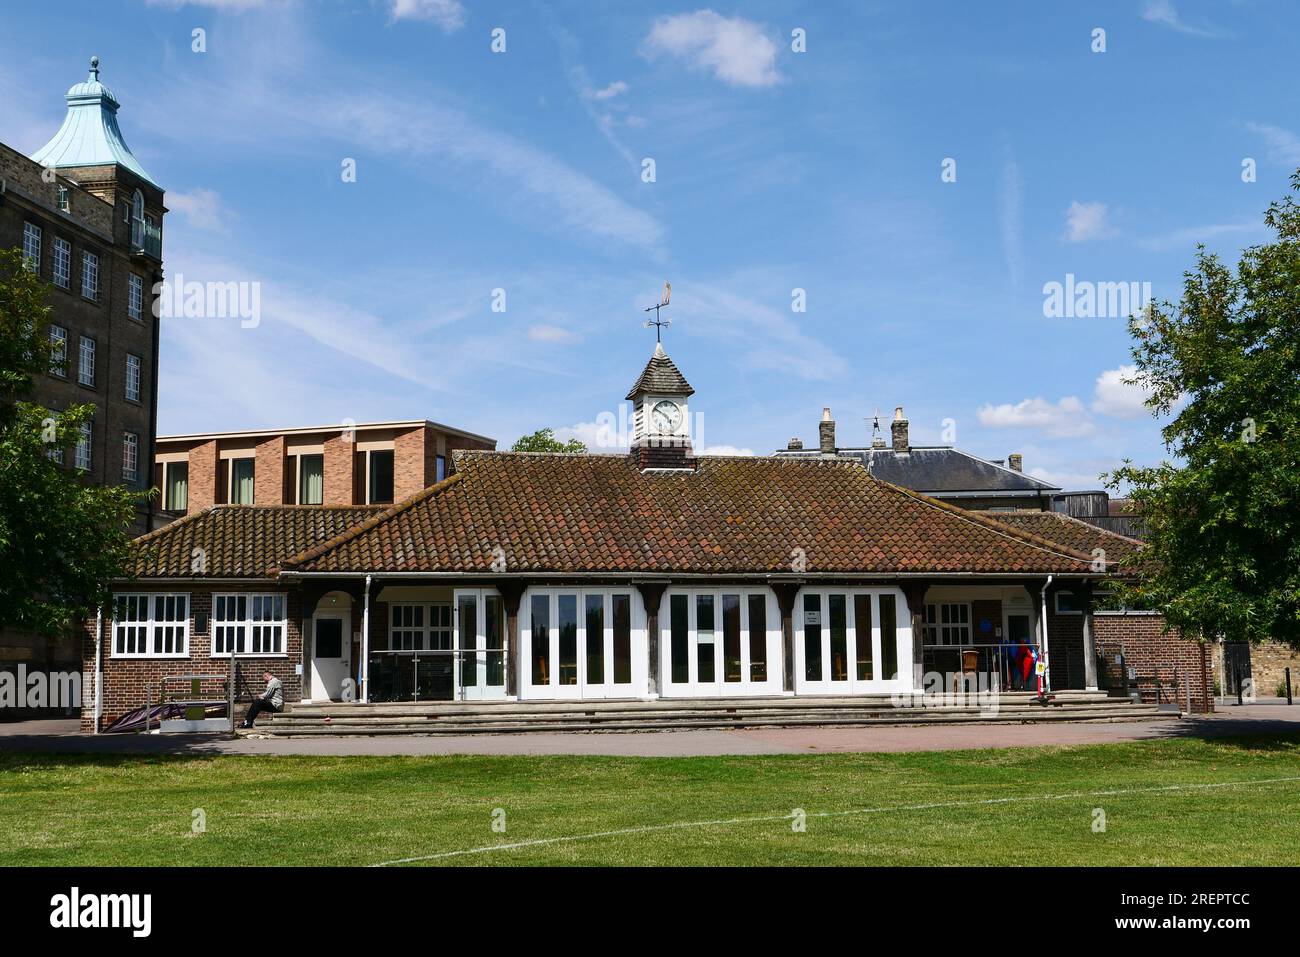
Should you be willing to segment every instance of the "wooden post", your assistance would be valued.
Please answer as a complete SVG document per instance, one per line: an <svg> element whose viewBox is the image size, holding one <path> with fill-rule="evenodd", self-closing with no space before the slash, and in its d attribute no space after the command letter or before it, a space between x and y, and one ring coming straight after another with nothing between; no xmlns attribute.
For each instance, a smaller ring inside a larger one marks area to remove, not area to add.
<svg viewBox="0 0 1300 957"><path fill-rule="evenodd" d="M644 582L636 585L641 595L646 616L646 629L648 662L647 673L647 692L651 695L657 695L660 691L659 614L663 596L668 586L668 582Z"/></svg>
<svg viewBox="0 0 1300 957"><path fill-rule="evenodd" d="M923 641L924 623L924 600L930 586L929 582L919 581L909 581L901 584L908 607L911 625L912 643L913 692L924 691L924 645Z"/></svg>
<svg viewBox="0 0 1300 957"><path fill-rule="evenodd" d="M521 599L527 587L527 582L514 579L505 579L497 582L497 588L502 597L506 615L506 692L508 696L518 696L518 678L520 663L518 659L520 646L518 613Z"/></svg>
<svg viewBox="0 0 1300 957"><path fill-rule="evenodd" d="M777 599L781 621L783 656L783 689L788 692L793 692L795 685L795 669L793 618L794 602L801 586L797 583L782 582L772 586Z"/></svg>
<svg viewBox="0 0 1300 957"><path fill-rule="evenodd" d="M1091 582L1083 582L1076 593L1081 602L1085 683L1086 690L1098 690L1098 682L1095 641L1093 630L1093 588Z"/></svg>

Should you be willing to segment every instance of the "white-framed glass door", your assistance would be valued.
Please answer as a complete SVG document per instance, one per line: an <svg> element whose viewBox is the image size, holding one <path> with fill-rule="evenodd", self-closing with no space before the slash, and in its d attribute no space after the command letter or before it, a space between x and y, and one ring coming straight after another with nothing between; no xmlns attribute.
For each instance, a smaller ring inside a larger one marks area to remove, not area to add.
<svg viewBox="0 0 1300 957"><path fill-rule="evenodd" d="M723 588L669 589L661 606L660 676L663 695L680 697L779 694L782 690L782 674L780 616L774 597L767 589Z"/></svg>
<svg viewBox="0 0 1300 957"><path fill-rule="evenodd" d="M506 697L506 674L507 660L505 640L506 628L504 600L494 589L458 589L455 594L455 644L456 656L454 697L458 700L481 700L502 699Z"/></svg>
<svg viewBox="0 0 1300 957"><path fill-rule="evenodd" d="M826 588L800 590L794 611L795 691L799 694L839 694L892 692L911 689L912 634L905 598L899 589Z"/></svg>
<svg viewBox="0 0 1300 957"><path fill-rule="evenodd" d="M521 698L569 699L639 697L647 694L645 616L636 588L598 588L529 589L520 606L520 637L521 653L519 684Z"/></svg>

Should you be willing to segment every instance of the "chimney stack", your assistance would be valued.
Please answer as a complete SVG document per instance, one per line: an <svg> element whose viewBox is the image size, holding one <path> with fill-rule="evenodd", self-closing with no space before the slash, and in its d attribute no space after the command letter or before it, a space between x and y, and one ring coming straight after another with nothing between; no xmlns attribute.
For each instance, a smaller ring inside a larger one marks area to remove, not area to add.
<svg viewBox="0 0 1300 957"><path fill-rule="evenodd" d="M821 455L834 455L836 451L835 423L831 416L831 411L829 407L824 407L821 421L819 425L819 443Z"/></svg>
<svg viewBox="0 0 1300 957"><path fill-rule="evenodd" d="M1008 455L1007 463L1010 469L1016 472L1023 472L1023 467L1022 453L1012 453Z"/></svg>
<svg viewBox="0 0 1300 957"><path fill-rule="evenodd" d="M801 439L797 437L792 437L789 441L787 448L790 451L797 451L803 449L803 443Z"/></svg>
<svg viewBox="0 0 1300 957"><path fill-rule="evenodd" d="M891 424L892 446L895 453L905 453L909 451L909 423L903 414L902 406L895 408L894 420Z"/></svg>

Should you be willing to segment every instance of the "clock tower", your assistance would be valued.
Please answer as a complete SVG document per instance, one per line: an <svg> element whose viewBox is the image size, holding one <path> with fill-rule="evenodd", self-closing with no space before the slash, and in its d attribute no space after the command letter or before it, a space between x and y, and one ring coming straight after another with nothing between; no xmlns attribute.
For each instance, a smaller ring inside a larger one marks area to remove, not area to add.
<svg viewBox="0 0 1300 957"><path fill-rule="evenodd" d="M695 469L695 460L692 448L688 401L694 390L664 351L661 343L657 343L655 352L625 398L634 403L632 453L641 468Z"/></svg>

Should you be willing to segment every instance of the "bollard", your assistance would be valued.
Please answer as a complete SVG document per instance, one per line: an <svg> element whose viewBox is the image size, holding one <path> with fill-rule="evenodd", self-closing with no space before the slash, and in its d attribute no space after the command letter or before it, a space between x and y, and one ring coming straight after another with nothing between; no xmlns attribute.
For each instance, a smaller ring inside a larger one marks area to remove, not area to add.
<svg viewBox="0 0 1300 957"><path fill-rule="evenodd" d="M1293 704L1292 691L1291 676L1290 667L1285 667L1285 675L1287 698L1288 705Z"/></svg>

